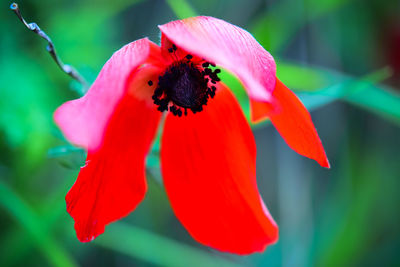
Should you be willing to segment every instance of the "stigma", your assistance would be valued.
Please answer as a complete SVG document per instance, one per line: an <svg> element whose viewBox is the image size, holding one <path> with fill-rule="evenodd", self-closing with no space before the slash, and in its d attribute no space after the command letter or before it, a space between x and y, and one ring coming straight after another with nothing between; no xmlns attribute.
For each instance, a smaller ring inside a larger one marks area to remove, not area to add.
<svg viewBox="0 0 400 267"><path fill-rule="evenodd" d="M194 114L202 111L210 99L214 98L216 90L216 83L220 81L218 74L221 69L211 69L210 66L215 67L215 65L206 61L200 61L193 62L193 55L187 54L184 58L177 60L176 57L172 64L167 67L163 75L158 77L158 81L157 86L152 97L154 104L158 105L157 109L162 112L168 111L177 116L187 115L189 109ZM177 48L174 44L167 50L174 55ZM148 81L149 86L153 86L153 81Z"/></svg>

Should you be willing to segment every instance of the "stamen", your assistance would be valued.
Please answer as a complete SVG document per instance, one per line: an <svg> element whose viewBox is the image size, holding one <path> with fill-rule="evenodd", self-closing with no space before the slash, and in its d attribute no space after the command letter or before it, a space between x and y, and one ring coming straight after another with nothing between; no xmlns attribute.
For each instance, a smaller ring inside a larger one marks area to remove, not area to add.
<svg viewBox="0 0 400 267"><path fill-rule="evenodd" d="M176 53L174 52L177 51L178 47L177 49L177 46L174 44L173 43L171 48L168 48L168 52L171 54L173 54L173 56L171 56L174 61L178 61L178 57Z"/></svg>
<svg viewBox="0 0 400 267"><path fill-rule="evenodd" d="M173 43L171 48L167 51L175 56L175 61L168 67L163 75L158 77L158 83L152 97L155 104L158 105L157 109L162 112L167 111L171 112L173 115L181 117L183 114L187 116L189 108L193 114L203 111L203 106L207 106L208 100L215 97L217 87L213 85L220 81L218 75L221 71L217 69L212 70L209 66L215 66L215 64L204 61L201 63L192 63L193 55L187 54L184 59L178 60L175 52L178 48ZM148 81L149 86L153 85L153 81Z"/></svg>

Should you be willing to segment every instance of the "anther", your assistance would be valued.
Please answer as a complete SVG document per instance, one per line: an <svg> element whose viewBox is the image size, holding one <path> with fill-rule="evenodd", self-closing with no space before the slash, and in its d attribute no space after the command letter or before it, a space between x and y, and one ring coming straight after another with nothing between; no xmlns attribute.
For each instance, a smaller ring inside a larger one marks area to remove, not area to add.
<svg viewBox="0 0 400 267"><path fill-rule="evenodd" d="M153 84L153 83L150 79L148 82L149 87L150 86L154 85Z"/></svg>
<svg viewBox="0 0 400 267"><path fill-rule="evenodd" d="M171 48L169 48L168 51L169 53L173 53L173 49Z"/></svg>
<svg viewBox="0 0 400 267"><path fill-rule="evenodd" d="M164 74L158 77L158 82L157 87L154 91L152 98L155 104L158 105L157 109L162 112L164 111L168 111L172 114L180 117L183 115L187 116L189 108L193 114L203 111L203 106L207 105L209 100L215 97L216 91L216 86L213 86L220 80L217 74L220 73L220 69L215 69L215 70L208 68L212 63L203 61L201 65L193 62L190 60L194 57L188 53L183 59L174 61L166 70ZM168 50L171 54L178 49L174 44ZM147 82L150 86L153 84L152 80Z"/></svg>
<svg viewBox="0 0 400 267"><path fill-rule="evenodd" d="M175 52L177 49L177 48L175 44L172 44L172 48Z"/></svg>

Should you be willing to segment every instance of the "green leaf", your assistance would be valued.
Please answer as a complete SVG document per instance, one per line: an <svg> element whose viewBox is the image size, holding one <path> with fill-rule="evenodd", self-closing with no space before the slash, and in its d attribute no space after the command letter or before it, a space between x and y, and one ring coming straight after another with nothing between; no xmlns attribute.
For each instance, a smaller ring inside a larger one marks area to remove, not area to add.
<svg viewBox="0 0 400 267"><path fill-rule="evenodd" d="M77 153L75 152L81 153L85 153L84 149L70 145L64 145L66 146L62 146L54 147L48 150L48 156L51 157L58 157L68 155L72 153Z"/></svg>
<svg viewBox="0 0 400 267"><path fill-rule="evenodd" d="M340 77L340 78L331 71L320 68L314 67L293 62L285 62L277 61L277 75L280 80L284 82L287 87L299 91L315 91L320 90L325 87L336 84L344 80L344 77Z"/></svg>
<svg viewBox="0 0 400 267"><path fill-rule="evenodd" d="M379 86L374 85L370 83L365 83L358 86L363 87L346 96L344 100L350 103L360 107L368 110L394 122L400 123L400 97L399 93L390 88Z"/></svg>
<svg viewBox="0 0 400 267"><path fill-rule="evenodd" d="M391 70L388 68L383 68L357 79L349 76L331 71L308 67L307 71L318 77L322 84L331 84L333 80L338 80L343 82L337 84L331 85L322 89L308 92L304 92L304 88L299 89L303 92L296 92L304 104L310 111L332 102L336 100L342 100L354 105L358 106L397 123L400 123L400 94L390 87L376 84L391 76ZM295 70L295 66L292 65L289 67ZM286 80L282 80L286 83Z"/></svg>

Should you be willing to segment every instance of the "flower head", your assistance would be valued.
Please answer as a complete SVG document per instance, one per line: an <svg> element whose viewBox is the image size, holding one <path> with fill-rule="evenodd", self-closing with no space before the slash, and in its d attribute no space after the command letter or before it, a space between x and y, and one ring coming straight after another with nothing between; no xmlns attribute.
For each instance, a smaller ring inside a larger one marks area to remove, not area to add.
<svg viewBox="0 0 400 267"><path fill-rule="evenodd" d="M278 240L278 228L260 196L256 185L256 147L252 132L235 97L218 77L220 70L214 66L222 67L234 73L244 85L250 99L252 122L269 117L289 146L299 153L315 160L325 167L330 166L309 114L297 97L276 78L276 69L274 59L247 31L221 20L210 17L195 17L159 25L162 34L160 47L146 38L135 41L118 50L104 66L96 80L86 95L79 99L65 103L55 111L55 120L65 135L73 143L88 150L86 165L82 167L77 180L66 196L67 210L74 219L77 236L82 242L91 241L103 232L106 225L127 215L134 210L144 197L147 187L145 177L145 159L156 133L162 114L166 113L161 142L161 166L163 182L172 207L177 217L195 240L219 250L242 254L264 251L266 246Z"/></svg>

